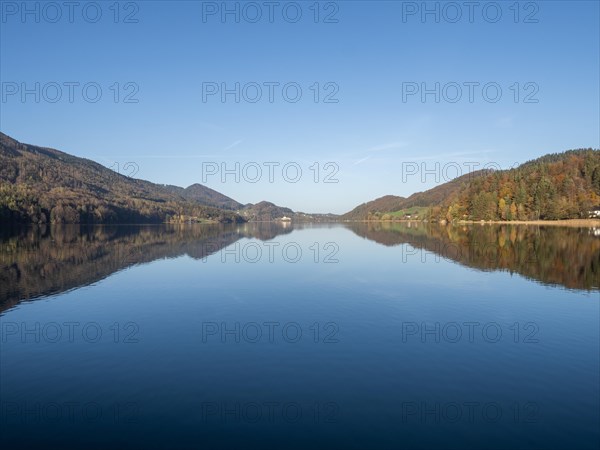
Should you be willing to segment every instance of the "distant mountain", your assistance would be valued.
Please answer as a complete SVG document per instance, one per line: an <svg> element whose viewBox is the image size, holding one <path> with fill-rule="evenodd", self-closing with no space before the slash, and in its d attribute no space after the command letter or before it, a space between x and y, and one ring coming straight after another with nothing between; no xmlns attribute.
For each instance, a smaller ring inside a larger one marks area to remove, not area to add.
<svg viewBox="0 0 600 450"><path fill-rule="evenodd" d="M290 218L294 215L294 211L286 207L280 207L272 203L266 201L262 201L256 204L249 204L242 208L239 212L242 217L249 221L271 221L279 219L285 216L286 217Z"/></svg>
<svg viewBox="0 0 600 450"><path fill-rule="evenodd" d="M371 215L375 213L385 213L391 211L397 211L402 209L406 198L392 195L388 195L360 205L351 211L341 216L342 219L347 220L365 220Z"/></svg>
<svg viewBox="0 0 600 450"><path fill-rule="evenodd" d="M238 222L251 221L255 222L276 221L285 216L295 221L331 221L337 219L336 215L297 213L286 207L281 207L265 201L254 204L242 204L237 201L201 184L194 184L186 188L170 185L162 185L122 175L93 161L73 156L57 150L21 143L0 132L0 221L24 223L146 223L169 222Z"/></svg>
<svg viewBox="0 0 600 450"><path fill-rule="evenodd" d="M345 220L365 220L369 218L379 219L384 214L409 209L415 207L429 207L440 204L443 200L454 194L471 181L476 178L485 175L489 171L476 171L456 178L448 182L423 192L418 192L413 194L407 198L392 195L388 195L360 205L351 211L340 217Z"/></svg>
<svg viewBox="0 0 600 450"><path fill-rule="evenodd" d="M557 154L551 154L523 164L515 169L494 171L490 170L469 173L427 191L416 193L407 198L389 195L364 204L341 216L345 220L391 220L402 217L401 213L415 207L426 211L419 217L435 220L551 220L577 218L587 218L590 210L600 204L600 150L580 149Z"/></svg>
<svg viewBox="0 0 600 450"><path fill-rule="evenodd" d="M177 186L165 186L172 192L190 201L205 205L228 210L240 210L244 205L208 187L196 183L186 188L185 189Z"/></svg>
<svg viewBox="0 0 600 450"><path fill-rule="evenodd" d="M334 214L322 214L295 212L289 208L278 206L265 200L256 204L250 204L246 205L241 209L237 211L246 221L253 222L278 221L286 216L294 222L333 222L339 220L339 216Z"/></svg>
<svg viewBox="0 0 600 450"><path fill-rule="evenodd" d="M91 160L76 157L57 150L21 143L0 132L0 221L27 223L140 223L195 221L222 222L244 222L243 218L231 210L238 208L239 203L202 185L193 185L186 189L156 184L122 175Z"/></svg>

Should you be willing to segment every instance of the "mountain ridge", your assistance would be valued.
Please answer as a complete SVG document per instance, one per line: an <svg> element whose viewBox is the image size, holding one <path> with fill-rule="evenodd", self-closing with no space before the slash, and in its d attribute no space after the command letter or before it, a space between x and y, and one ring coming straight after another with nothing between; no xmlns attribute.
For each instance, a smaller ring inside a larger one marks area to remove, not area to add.
<svg viewBox="0 0 600 450"><path fill-rule="evenodd" d="M587 218L590 209L600 208L600 150L588 148L544 155L509 170L481 170L466 174L425 191L414 193L407 197L386 195L360 205L343 215L302 213L264 200L254 204L243 204L198 182L186 187L158 184L120 174L92 160L75 156L55 149L22 143L0 131L0 221L23 223L124 223L277 221L285 217L295 221L332 221L393 220L418 216L419 220L449 221L472 220L548 220Z"/></svg>
<svg viewBox="0 0 600 450"><path fill-rule="evenodd" d="M146 223L191 221L224 222L244 222L243 218L233 211L221 208L222 204L235 201L202 185L202 190L193 185L187 190L183 188L171 188L144 180L126 177L92 160L71 155L55 149L22 143L0 131L0 221L34 223Z"/></svg>
<svg viewBox="0 0 600 450"><path fill-rule="evenodd" d="M159 184L122 175L92 160L76 156L51 148L22 143L0 131L0 222L35 223L132 223L276 221L285 216L297 221L332 221L338 216L330 214L306 214L265 201L243 204L209 187L196 183L187 187Z"/></svg>
<svg viewBox="0 0 600 450"><path fill-rule="evenodd" d="M464 184L477 177L485 175L488 171L486 170L480 170L463 175L425 191L416 192L407 197L388 195L380 197L372 201L365 203L342 215L341 218L345 220L363 220L368 219L370 212L372 214L381 213L385 214L415 207L429 207L434 205L456 191Z"/></svg>
<svg viewBox="0 0 600 450"><path fill-rule="evenodd" d="M408 209L414 208L421 213L420 219L439 221L483 220L492 221L508 221L555 220L588 218L592 210L600 209L600 150L588 148L544 155L526 162L515 168L504 170L482 170L469 173L423 192L417 192L406 198L388 195L360 205L341 216L341 220L390 220L401 219Z"/></svg>

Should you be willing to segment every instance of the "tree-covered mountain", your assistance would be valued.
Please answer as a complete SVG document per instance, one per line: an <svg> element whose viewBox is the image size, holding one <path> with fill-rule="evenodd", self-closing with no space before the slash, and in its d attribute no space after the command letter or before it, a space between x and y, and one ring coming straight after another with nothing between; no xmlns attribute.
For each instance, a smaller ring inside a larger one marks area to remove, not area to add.
<svg viewBox="0 0 600 450"><path fill-rule="evenodd" d="M256 204L248 204L239 212L247 221L271 221L280 219L284 216L290 218L295 213L290 208L280 207L272 203L266 201L262 201Z"/></svg>
<svg viewBox="0 0 600 450"><path fill-rule="evenodd" d="M145 223L190 221L229 222L244 222L243 218L231 210L239 206L237 202L204 186L194 185L186 189L156 184L122 175L93 161L73 156L60 151L21 143L0 132L0 221L26 223Z"/></svg>
<svg viewBox="0 0 600 450"><path fill-rule="evenodd" d="M161 185L123 175L88 159L76 157L57 150L21 143L0 132L0 222L27 223L147 223L170 222L217 222L276 221L287 215L295 221L334 221L337 216L329 214L305 214L264 201L254 204L243 204L201 184L194 184L186 188L170 185Z"/></svg>
<svg viewBox="0 0 600 450"><path fill-rule="evenodd" d="M420 217L432 220L549 220L587 218L590 210L600 204L600 150L580 149L557 154L550 154L508 170L488 170L469 173L427 191L414 194L407 198L388 196L363 204L341 217L347 220L391 220L400 216L394 213L412 208L426 208L426 213Z"/></svg>
<svg viewBox="0 0 600 450"><path fill-rule="evenodd" d="M550 154L524 164L515 169L492 172L485 176L474 179L460 190L445 198L439 205L439 209L432 209L431 215L435 218L450 220L464 219L477 220L549 220L587 218L590 210L600 203L600 150L580 149L557 154Z"/></svg>
<svg viewBox="0 0 600 450"><path fill-rule="evenodd" d="M177 186L167 185L166 188L187 200L205 205L223 209L236 211L244 207L244 205L227 196L200 184L196 183L186 188L179 187Z"/></svg>
<svg viewBox="0 0 600 450"><path fill-rule="evenodd" d="M387 195L362 204L358 206L351 211L341 216L342 219L347 220L366 220L372 218L374 214L381 214L393 211L398 211L404 208L403 207L404 203L407 199L403 197L391 195Z"/></svg>
<svg viewBox="0 0 600 450"><path fill-rule="evenodd" d="M473 179L485 175L488 171L478 171L463 175L443 184L426 191L415 193L406 198L392 195L387 195L370 202L360 205L351 211L341 217L346 220L380 220L385 214L409 209L417 207L428 207L439 204L445 199L457 192L469 183Z"/></svg>
<svg viewBox="0 0 600 450"><path fill-rule="evenodd" d="M250 222L259 222L278 221L284 217L290 218L293 222L331 222L339 220L339 216L334 214L321 214L296 212L286 207L282 207L266 201L262 201L255 204L247 204L237 212L245 219Z"/></svg>

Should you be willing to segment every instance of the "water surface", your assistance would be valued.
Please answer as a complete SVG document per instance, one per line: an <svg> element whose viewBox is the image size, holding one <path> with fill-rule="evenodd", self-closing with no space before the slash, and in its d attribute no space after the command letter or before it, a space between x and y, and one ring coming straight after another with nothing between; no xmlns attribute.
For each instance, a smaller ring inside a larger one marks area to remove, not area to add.
<svg viewBox="0 0 600 450"><path fill-rule="evenodd" d="M49 227L2 230L0 256L0 344L1 444L7 449L45 446L104 448L109 445L142 448L255 446L285 448L516 448L521 449L598 448L600 416L599 341L600 238L594 230L572 228L476 225L459 227L416 224L286 225L265 223L228 226Z"/></svg>

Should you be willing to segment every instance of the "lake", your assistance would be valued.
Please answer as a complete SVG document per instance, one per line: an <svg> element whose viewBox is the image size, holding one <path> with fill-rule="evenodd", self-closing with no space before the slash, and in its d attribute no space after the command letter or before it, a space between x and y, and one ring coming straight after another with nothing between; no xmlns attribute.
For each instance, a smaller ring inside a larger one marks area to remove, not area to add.
<svg viewBox="0 0 600 450"><path fill-rule="evenodd" d="M0 233L0 343L1 445L5 448L171 448L244 448L545 449L597 449L600 438L600 229L496 225L443 226L421 223L290 224L257 223L234 225L193 225L3 228Z"/></svg>

